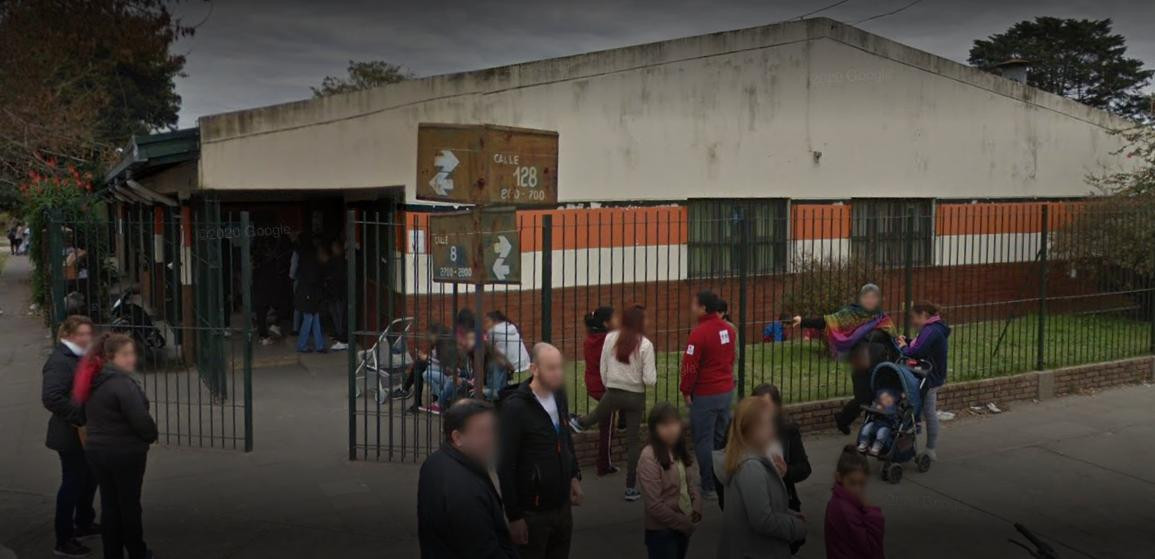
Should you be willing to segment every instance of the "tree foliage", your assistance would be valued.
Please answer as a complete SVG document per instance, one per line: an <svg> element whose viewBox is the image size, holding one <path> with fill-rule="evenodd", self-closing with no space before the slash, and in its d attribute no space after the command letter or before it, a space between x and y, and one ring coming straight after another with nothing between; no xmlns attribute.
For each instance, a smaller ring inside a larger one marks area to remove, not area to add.
<svg viewBox="0 0 1155 559"><path fill-rule="evenodd" d="M395 65L379 60L358 62L350 60L347 69L347 76L343 77L333 76L326 76L322 81L319 87L311 87L314 97L324 97L332 95L364 90L376 87L400 82L414 77L412 73L400 65Z"/></svg>
<svg viewBox="0 0 1155 559"><path fill-rule="evenodd" d="M1028 83L1032 86L1128 117L1140 117L1150 110L1150 98L1141 91L1150 81L1155 71L1143 68L1142 61L1126 56L1125 37L1112 32L1112 20L1062 19L1051 17L1041 17L1016 23L1005 32L975 41L969 53L969 64L986 69L1012 59L1023 59L1029 63Z"/></svg>
<svg viewBox="0 0 1155 559"><path fill-rule="evenodd" d="M1127 143L1117 153L1129 162L1128 169L1091 176L1088 180L1101 194L1085 203L1058 227L1052 240L1054 254L1071 267L1074 273L1087 275L1105 291L1123 294L1135 301L1143 313L1150 313L1155 301L1155 294L1147 292L1155 281L1155 128L1149 125L1139 125L1132 128L1115 132Z"/></svg>
<svg viewBox="0 0 1155 559"><path fill-rule="evenodd" d="M180 24L168 10L168 0L0 0L0 190L7 189L7 196L0 195L0 201L15 204L14 192L34 172L43 178L71 166L97 172L116 155L116 148L125 144L131 135L176 125L180 100L173 83L185 64L184 56L170 53L172 42L194 31Z"/></svg>

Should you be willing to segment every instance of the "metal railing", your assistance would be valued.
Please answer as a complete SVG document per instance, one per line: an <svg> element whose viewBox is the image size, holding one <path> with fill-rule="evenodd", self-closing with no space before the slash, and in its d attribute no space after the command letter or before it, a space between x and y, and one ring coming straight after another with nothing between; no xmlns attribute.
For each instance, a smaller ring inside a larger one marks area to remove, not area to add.
<svg viewBox="0 0 1155 559"><path fill-rule="evenodd" d="M659 382L648 391L648 401L666 400L681 405L678 389L682 351L693 323L687 309L698 290L711 289L729 302L729 317L738 332L738 358L734 370L739 395L764 382L778 385L789 403L845 396L851 391L844 365L831 357L821 332L790 328L792 316L822 316L852 301L862 283L881 285L884 305L904 334L915 334L905 311L917 300L936 303L951 326L949 379L953 382L1136 356L1151 352L1155 341L1155 292L1151 269L1132 263L1135 254L1155 262L1155 248L1109 246L1129 227L1154 228L1155 216L1084 202L1058 202L890 205L855 216L854 205L788 204L765 210L752 201L721 201L691 212L683 205L518 212L522 260L521 285L474 286L433 282L427 243L428 214L349 214L349 312L351 339L360 351L350 353L350 457L418 462L441 442L440 421L434 414L405 410L430 403L431 387L425 385L421 401L389 397L412 373L411 362L437 344L455 340L454 319L463 308L479 317L498 309L516 325L527 346L546 340L559 347L567 359L567 390L572 412L585 413L597 404L586 391L583 359L584 315L600 306L642 305L647 309L648 335L658 351ZM391 350L376 352L374 371L367 373L366 348L383 343ZM401 319L408 328L381 336ZM446 328L440 336L427 337L436 324ZM1116 223L1116 229L1097 230L1104 222ZM1094 238L1098 246L1085 246L1081 240Z"/></svg>

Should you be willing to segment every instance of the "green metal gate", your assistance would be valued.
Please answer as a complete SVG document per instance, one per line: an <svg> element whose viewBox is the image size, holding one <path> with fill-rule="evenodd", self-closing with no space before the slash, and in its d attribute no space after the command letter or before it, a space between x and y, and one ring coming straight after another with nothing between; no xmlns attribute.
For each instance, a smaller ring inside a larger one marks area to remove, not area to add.
<svg viewBox="0 0 1155 559"><path fill-rule="evenodd" d="M223 216L218 201L205 200L182 207L113 203L78 216L50 215L46 221L44 259L49 273L48 300L53 327L71 313L91 316L99 332L116 331L132 335L140 353L139 377L152 404L152 412L160 427L160 443L175 446L252 450L252 287L251 236L247 211Z"/></svg>

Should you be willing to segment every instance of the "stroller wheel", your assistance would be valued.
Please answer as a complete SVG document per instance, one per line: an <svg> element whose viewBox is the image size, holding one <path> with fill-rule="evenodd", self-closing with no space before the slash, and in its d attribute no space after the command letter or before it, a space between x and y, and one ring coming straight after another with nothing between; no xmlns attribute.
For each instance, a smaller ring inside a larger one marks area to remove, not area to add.
<svg viewBox="0 0 1155 559"><path fill-rule="evenodd" d="M903 474L903 469L901 464L891 463L884 468L884 480L885 480L892 484L897 484L901 481Z"/></svg>
<svg viewBox="0 0 1155 559"><path fill-rule="evenodd" d="M916 457L915 461L917 469L920 473L925 473L930 469L932 461L929 455L921 454Z"/></svg>

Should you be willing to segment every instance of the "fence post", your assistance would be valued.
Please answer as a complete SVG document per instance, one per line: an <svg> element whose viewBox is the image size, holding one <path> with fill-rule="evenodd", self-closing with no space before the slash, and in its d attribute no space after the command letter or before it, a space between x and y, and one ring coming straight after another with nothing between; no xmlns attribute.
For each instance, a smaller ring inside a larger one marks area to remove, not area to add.
<svg viewBox="0 0 1155 559"><path fill-rule="evenodd" d="M241 275L243 342L242 365L243 369L244 435L244 452L251 452L253 448L252 375L253 341L252 312L252 267L250 225L250 214L246 211L242 211L240 215L241 233Z"/></svg>
<svg viewBox="0 0 1155 559"><path fill-rule="evenodd" d="M346 294L347 305L346 314L346 342L348 346L346 353L348 392L348 448L350 461L355 461L357 457L356 395L357 343L356 319L357 299L356 222L356 211L351 209L346 212L345 224Z"/></svg>
<svg viewBox="0 0 1155 559"><path fill-rule="evenodd" d="M552 278L553 274L552 261L552 244L553 216L545 213L542 217L542 269L541 292L541 341L548 343L552 341Z"/></svg>
<svg viewBox="0 0 1155 559"><path fill-rule="evenodd" d="M48 282L47 289L47 295L49 299L47 303L52 323L52 332L55 333L58 325L65 318L66 308L64 303L65 291L65 283L63 273L63 250L60 227L59 214L54 211L50 210L45 213L46 217L47 244L41 254L42 259L48 264L49 276L45 278Z"/></svg>
<svg viewBox="0 0 1155 559"><path fill-rule="evenodd" d="M910 310L913 305L913 282L915 227L916 211L915 207L910 207L904 217L903 231L904 235L904 292L903 325L903 336L910 337Z"/></svg>
<svg viewBox="0 0 1155 559"><path fill-rule="evenodd" d="M1044 202L1041 207L1041 223L1040 227L1039 272L1038 282L1039 286L1039 293L1037 327L1037 345L1036 370L1043 370L1045 366L1045 336L1046 314L1048 258L1049 230L1049 206Z"/></svg>
<svg viewBox="0 0 1155 559"><path fill-rule="evenodd" d="M747 297L749 278L749 259L750 255L749 232L749 221L744 212L739 215L737 224L739 228L740 241L738 269L739 275L739 288L737 325L738 363L738 399L745 397L746 389L746 332L747 328L746 311L748 302Z"/></svg>

